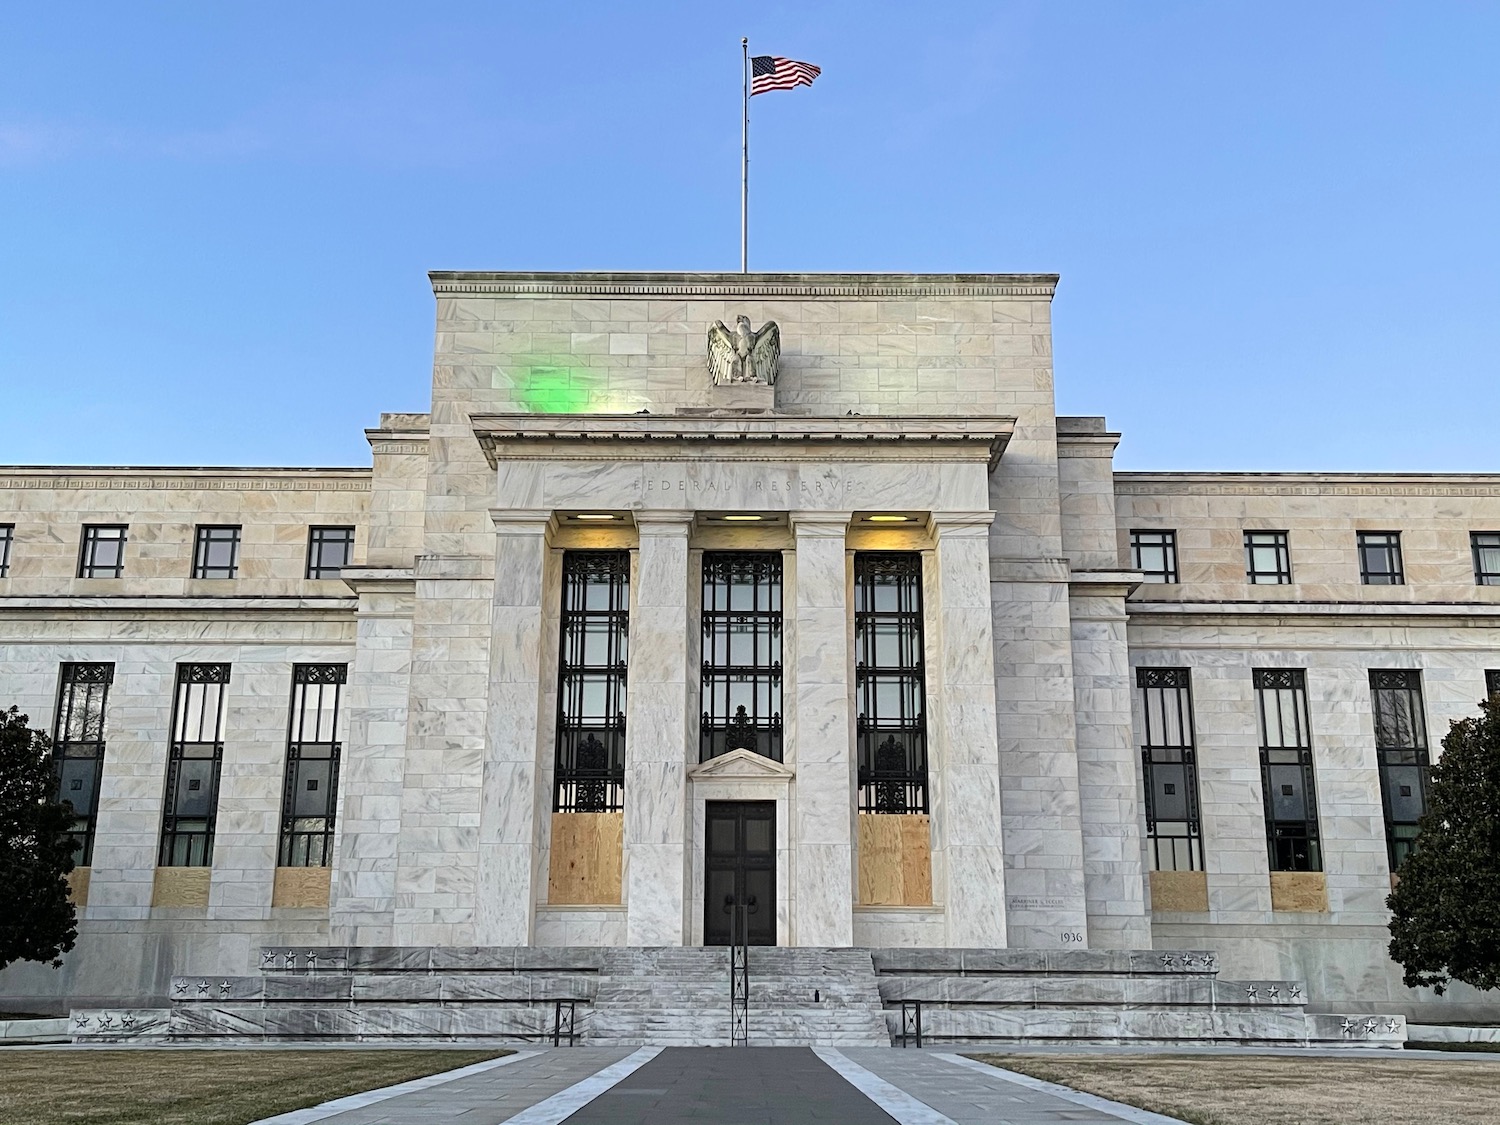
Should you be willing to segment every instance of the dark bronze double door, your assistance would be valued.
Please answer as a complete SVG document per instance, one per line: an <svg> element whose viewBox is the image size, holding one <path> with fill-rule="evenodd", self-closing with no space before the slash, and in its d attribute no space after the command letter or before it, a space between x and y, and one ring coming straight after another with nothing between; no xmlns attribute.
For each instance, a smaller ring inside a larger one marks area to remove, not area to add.
<svg viewBox="0 0 1500 1125"><path fill-rule="evenodd" d="M776 945L776 847L775 802L723 802L707 802L706 817L704 945L731 945L736 908L742 907L750 945Z"/></svg>

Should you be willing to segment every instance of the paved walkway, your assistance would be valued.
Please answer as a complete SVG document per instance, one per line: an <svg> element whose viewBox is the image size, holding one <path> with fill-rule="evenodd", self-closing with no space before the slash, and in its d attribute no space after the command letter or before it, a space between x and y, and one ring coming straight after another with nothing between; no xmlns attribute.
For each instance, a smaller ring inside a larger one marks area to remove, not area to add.
<svg viewBox="0 0 1500 1125"><path fill-rule="evenodd" d="M1056 1087L947 1053L879 1048L652 1048L630 1049L574 1048L535 1050L268 1119L256 1125L628 1125L681 1125L711 1122L715 1125L890 1125L1174 1125L1170 1119Z"/></svg>

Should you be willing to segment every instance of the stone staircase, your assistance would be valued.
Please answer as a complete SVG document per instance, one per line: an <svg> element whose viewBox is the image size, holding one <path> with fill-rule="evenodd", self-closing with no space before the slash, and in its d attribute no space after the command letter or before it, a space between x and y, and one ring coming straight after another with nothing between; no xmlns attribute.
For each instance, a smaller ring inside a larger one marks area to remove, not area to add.
<svg viewBox="0 0 1500 1125"><path fill-rule="evenodd" d="M69 1032L75 1042L163 1041L192 1042L421 1042L473 1040L594 1045L728 1045L730 1041L729 958L726 948L333 947L262 949L259 976L173 977L170 1008L77 1009L70 1017ZM1297 981L1220 981L1214 954L1200 951L1039 951L996 949L849 949L753 947L749 953L749 1044L840 1046L904 1044L929 1046L1062 1043L1342 1045L1399 1047L1406 1036L1402 1017L1307 1014L1304 985Z"/></svg>
<svg viewBox="0 0 1500 1125"><path fill-rule="evenodd" d="M592 1045L728 1045L730 1041L729 956L726 948L608 949L592 1008L585 1018L585 1041ZM850 949L752 947L749 952L749 986L748 1038L751 1045L890 1045L870 951Z"/></svg>

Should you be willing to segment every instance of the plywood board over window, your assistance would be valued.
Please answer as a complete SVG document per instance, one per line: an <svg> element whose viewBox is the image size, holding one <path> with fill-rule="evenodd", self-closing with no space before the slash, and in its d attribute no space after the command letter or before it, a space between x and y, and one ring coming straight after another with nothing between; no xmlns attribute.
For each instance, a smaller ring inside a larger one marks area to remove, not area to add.
<svg viewBox="0 0 1500 1125"><path fill-rule="evenodd" d="M325 908L329 905L330 869L326 867L278 867L275 871L273 886L272 907Z"/></svg>
<svg viewBox="0 0 1500 1125"><path fill-rule="evenodd" d="M552 813L548 905L618 905L621 901L621 872L623 812L600 812L596 813Z"/></svg>
<svg viewBox="0 0 1500 1125"><path fill-rule="evenodd" d="M932 905L930 816L926 814L867 814L858 815L859 874L858 879L860 905L914 906Z"/></svg>

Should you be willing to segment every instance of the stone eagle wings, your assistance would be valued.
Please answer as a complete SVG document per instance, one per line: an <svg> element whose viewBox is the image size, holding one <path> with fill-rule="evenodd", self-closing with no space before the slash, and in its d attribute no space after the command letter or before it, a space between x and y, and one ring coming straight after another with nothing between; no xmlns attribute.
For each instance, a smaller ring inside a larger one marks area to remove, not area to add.
<svg viewBox="0 0 1500 1125"><path fill-rule="evenodd" d="M757 331L752 331L748 317L741 315L736 318L736 328L732 331L721 321L715 321L708 329L708 349L707 364L714 385L745 383L775 384L780 347L780 329L775 321L768 321Z"/></svg>

